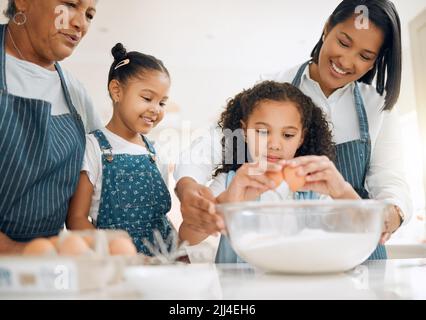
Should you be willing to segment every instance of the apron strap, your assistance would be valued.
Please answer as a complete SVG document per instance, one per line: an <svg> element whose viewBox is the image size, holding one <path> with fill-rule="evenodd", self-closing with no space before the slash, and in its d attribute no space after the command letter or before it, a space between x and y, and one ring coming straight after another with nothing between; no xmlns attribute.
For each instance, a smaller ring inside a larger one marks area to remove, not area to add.
<svg viewBox="0 0 426 320"><path fill-rule="evenodd" d="M364 142L368 142L370 139L369 130L369 126L367 114L365 109L365 105L359 88L358 82L355 82L354 94L355 104L355 105L359 120L359 125L361 140Z"/></svg>
<svg viewBox="0 0 426 320"><path fill-rule="evenodd" d="M90 133L90 134L94 135L98 142L102 151L107 151L111 152L112 148L108 140L104 134L101 130L96 130Z"/></svg>
<svg viewBox="0 0 426 320"><path fill-rule="evenodd" d="M66 81L61 67L57 61L55 64L55 67L59 75L61 81L62 87L65 97L67 103L71 114L80 118L80 117L72 101Z"/></svg>
<svg viewBox="0 0 426 320"><path fill-rule="evenodd" d="M301 81L302 76L307 66L310 64L311 60L305 62L299 69L292 83L292 85L298 88L300 87Z"/></svg>
<svg viewBox="0 0 426 320"><path fill-rule="evenodd" d="M0 53L0 93L4 91L7 91L6 76L6 50L5 43L6 37L7 25L1 23L0 28L0 46L1 44Z"/></svg>
<svg viewBox="0 0 426 320"><path fill-rule="evenodd" d="M143 140L145 143L147 147L149 152L153 155L155 156L156 155L156 151L152 142L147 138L143 135L141 135Z"/></svg>

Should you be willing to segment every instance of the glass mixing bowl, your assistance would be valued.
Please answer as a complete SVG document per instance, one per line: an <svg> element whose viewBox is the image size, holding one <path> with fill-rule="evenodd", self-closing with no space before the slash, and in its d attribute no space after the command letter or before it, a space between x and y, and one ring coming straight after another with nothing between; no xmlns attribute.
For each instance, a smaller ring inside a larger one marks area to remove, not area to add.
<svg viewBox="0 0 426 320"><path fill-rule="evenodd" d="M314 201L249 202L217 205L217 211L223 215L228 237L233 248L239 256L251 265L270 272L298 273L326 273L343 272L351 269L364 262L373 252L378 245L384 224L384 220L389 204L385 202L369 200L348 201L344 200L324 201Z"/></svg>

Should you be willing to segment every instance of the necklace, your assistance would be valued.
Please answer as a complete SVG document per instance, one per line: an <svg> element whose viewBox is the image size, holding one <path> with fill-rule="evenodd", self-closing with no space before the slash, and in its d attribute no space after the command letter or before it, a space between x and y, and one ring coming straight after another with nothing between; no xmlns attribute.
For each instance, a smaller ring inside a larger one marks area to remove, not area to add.
<svg viewBox="0 0 426 320"><path fill-rule="evenodd" d="M21 59L24 60L25 60L25 59L22 54L18 47L17 46L10 31L10 28L7 28L8 32L9 35L13 46L20 56Z"/></svg>

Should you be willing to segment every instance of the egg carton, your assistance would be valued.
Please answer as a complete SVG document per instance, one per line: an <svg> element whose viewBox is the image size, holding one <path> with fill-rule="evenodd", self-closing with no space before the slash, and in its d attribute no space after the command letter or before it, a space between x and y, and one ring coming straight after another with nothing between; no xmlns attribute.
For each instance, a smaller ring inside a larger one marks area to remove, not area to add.
<svg viewBox="0 0 426 320"><path fill-rule="evenodd" d="M63 231L56 237L50 238L48 242L43 239L42 243L48 243L53 249L41 256L28 254L19 256L0 256L0 294L25 293L73 293L99 289L119 283L122 279L125 267L130 264L135 265L148 264L147 257L138 255L132 257L120 256L112 256L109 249L109 242L116 238L130 237L127 232L115 230L90 230L86 231ZM72 246L62 253L60 247L72 236L78 236L77 242L67 241ZM79 252L78 246L83 244L85 252ZM74 244L78 248L71 248Z"/></svg>
<svg viewBox="0 0 426 320"><path fill-rule="evenodd" d="M130 256L112 256L109 249L109 242L115 238L130 237L127 232L116 230L89 230L87 231L64 231L54 240L58 249L68 237L77 236L84 239L90 250L79 255L65 255L57 250L43 256L33 256L29 255L19 256L0 256L0 295L18 293L42 293L50 294L79 293L92 290L99 290L119 283L123 280L125 269L129 267L148 265L161 265L184 264L190 262L185 260L186 252L184 248L186 243L178 244L177 235L170 235L169 239L163 240L159 232L154 230L154 243L144 242L152 254L152 258L141 254ZM68 252L78 253L78 249L72 248Z"/></svg>
<svg viewBox="0 0 426 320"><path fill-rule="evenodd" d="M0 258L0 294L29 293L52 293L56 294L73 293L78 293L90 290L95 290L119 283L122 279L125 265L125 261L119 257L101 257L97 256L75 257L45 257L5 256Z"/></svg>

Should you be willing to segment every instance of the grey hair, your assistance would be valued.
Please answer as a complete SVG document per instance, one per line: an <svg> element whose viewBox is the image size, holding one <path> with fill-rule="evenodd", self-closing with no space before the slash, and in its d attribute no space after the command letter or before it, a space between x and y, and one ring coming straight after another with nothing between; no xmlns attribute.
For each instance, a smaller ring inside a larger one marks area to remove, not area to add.
<svg viewBox="0 0 426 320"><path fill-rule="evenodd" d="M12 19L15 15L17 13L17 9L15 4L15 0L8 0L8 4L6 9L4 10L4 14L7 18Z"/></svg>

